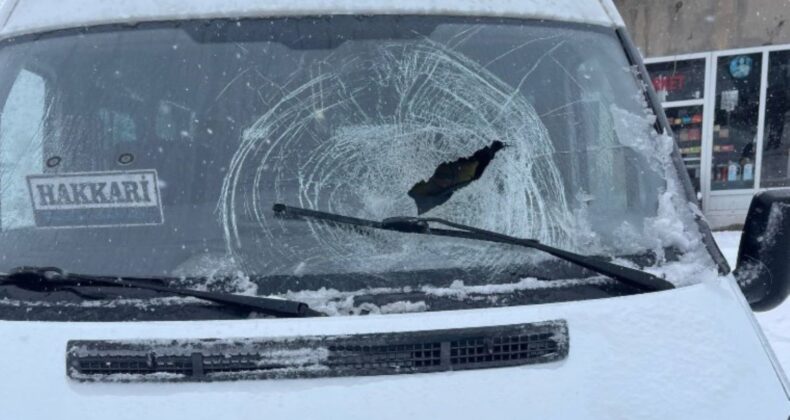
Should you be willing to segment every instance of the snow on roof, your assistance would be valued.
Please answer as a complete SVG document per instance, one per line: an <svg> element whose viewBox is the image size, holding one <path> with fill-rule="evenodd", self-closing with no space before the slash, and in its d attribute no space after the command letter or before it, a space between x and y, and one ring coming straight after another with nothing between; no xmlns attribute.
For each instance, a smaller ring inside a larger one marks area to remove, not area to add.
<svg viewBox="0 0 790 420"><path fill-rule="evenodd" d="M541 19L596 24L613 27L622 26L623 22L611 0L352 0L115 0L0 0L0 37L39 32L51 30L111 23L126 23L197 18L230 17L250 17L339 14L427 14L461 16L484 16Z"/></svg>

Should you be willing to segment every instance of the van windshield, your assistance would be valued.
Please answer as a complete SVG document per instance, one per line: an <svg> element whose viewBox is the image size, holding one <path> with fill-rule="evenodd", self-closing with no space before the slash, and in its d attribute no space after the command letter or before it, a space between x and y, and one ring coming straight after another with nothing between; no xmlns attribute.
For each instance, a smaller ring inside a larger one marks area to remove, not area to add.
<svg viewBox="0 0 790 420"><path fill-rule="evenodd" d="M542 277L559 277L561 263L541 254L500 244L344 228L315 221L294 222L274 217L274 202L369 219L403 216L438 217L587 254L614 257L649 255L655 268L702 247L688 204L677 191L678 177L668 162L671 143L654 133L641 90L613 29L500 19L399 16L333 17L187 21L102 26L6 40L0 51L0 272L19 266L57 266L79 273L151 276L252 279L260 292L318 287L344 289L458 280L459 273L474 273L478 284L496 283L516 270L521 279L542 267Z"/></svg>

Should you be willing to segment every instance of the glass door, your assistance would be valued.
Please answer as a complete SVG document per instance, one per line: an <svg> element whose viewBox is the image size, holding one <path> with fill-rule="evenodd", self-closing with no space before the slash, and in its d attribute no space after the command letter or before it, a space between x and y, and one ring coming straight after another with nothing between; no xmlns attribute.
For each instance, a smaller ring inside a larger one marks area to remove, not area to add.
<svg viewBox="0 0 790 420"><path fill-rule="evenodd" d="M721 190L753 189L755 180L755 152L757 143L760 100L762 53L755 53L730 56L722 56L717 59L715 111L713 134L713 149L711 169L711 190Z"/></svg>

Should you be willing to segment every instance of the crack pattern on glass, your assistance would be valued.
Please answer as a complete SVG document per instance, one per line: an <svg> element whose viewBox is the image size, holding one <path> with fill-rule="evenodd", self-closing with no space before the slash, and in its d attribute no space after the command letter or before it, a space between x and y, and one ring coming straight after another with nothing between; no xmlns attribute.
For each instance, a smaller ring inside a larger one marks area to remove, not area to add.
<svg viewBox="0 0 790 420"><path fill-rule="evenodd" d="M252 257L266 264L268 271L281 271L276 262L301 258L300 268L311 264L310 249L281 242L282 232L297 229L296 225L273 218L271 203L277 202L372 219L403 215L417 215L417 207L407 192L418 182L428 180L440 164L467 156L497 141L506 147L497 154L481 177L457 192L447 201L424 214L521 237L528 237L562 247L571 247L571 216L561 175L553 159L554 147L535 109L520 92L521 84L528 83L526 74L518 87L510 86L477 63L441 44L425 40L411 45L383 43L336 63L330 58L294 73L294 81L309 73L308 81L283 87L284 95L246 131L224 178L219 209L229 252L245 263ZM489 244L453 241L436 245L437 238L422 238L387 232L357 232L306 220L315 247L324 258L343 262L345 269L391 269L401 261L426 253L435 260L438 252L469 265L503 266L524 253L484 252Z"/></svg>

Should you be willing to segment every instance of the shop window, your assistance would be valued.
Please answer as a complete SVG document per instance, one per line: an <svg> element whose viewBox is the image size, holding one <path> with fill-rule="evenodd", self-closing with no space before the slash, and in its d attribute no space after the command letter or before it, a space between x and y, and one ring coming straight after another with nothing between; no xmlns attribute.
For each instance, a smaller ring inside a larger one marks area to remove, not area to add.
<svg viewBox="0 0 790 420"><path fill-rule="evenodd" d="M676 101L702 99L705 94L705 71L706 73L705 58L697 59L648 64L647 69L650 75L652 82L661 102L671 102Z"/></svg>
<svg viewBox="0 0 790 420"><path fill-rule="evenodd" d="M779 187L790 186L790 51L770 52L769 59L768 79L761 176L761 187Z"/></svg>
<svg viewBox="0 0 790 420"><path fill-rule="evenodd" d="M0 123L0 224L4 230L34 225L33 214L25 179L28 174L43 173L42 142L43 121L45 113L46 88L44 79L32 72L23 69L14 82L2 111L2 119Z"/></svg>
<svg viewBox="0 0 790 420"><path fill-rule="evenodd" d="M665 111L692 183L699 197L701 189L701 162L704 107L706 67L706 58L688 60L654 63L647 66L652 82L661 101L665 103ZM695 101L688 105L672 104L678 101Z"/></svg>
<svg viewBox="0 0 790 420"><path fill-rule="evenodd" d="M754 187L754 168L759 106L761 71L761 53L719 57L717 63L715 114L713 133L713 153L711 190L749 189Z"/></svg>
<svg viewBox="0 0 790 420"><path fill-rule="evenodd" d="M675 139L684 161L691 180L696 192L700 193L701 181L701 165L703 116L703 105L691 106L675 107L664 109L672 129Z"/></svg>

